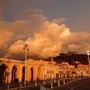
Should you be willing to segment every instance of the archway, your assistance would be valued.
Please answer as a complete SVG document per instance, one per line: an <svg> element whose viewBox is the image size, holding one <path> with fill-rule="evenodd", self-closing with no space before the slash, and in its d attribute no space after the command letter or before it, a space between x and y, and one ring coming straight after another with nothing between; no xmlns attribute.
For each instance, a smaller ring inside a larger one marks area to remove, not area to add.
<svg viewBox="0 0 90 90"><path fill-rule="evenodd" d="M4 64L3 63L0 67L0 85L5 84L7 82L8 74L7 69L8 69L6 65Z"/></svg>
<svg viewBox="0 0 90 90"><path fill-rule="evenodd" d="M16 82L17 83L18 82L17 71L17 67L14 65L12 69L12 76L11 80L12 82Z"/></svg>
<svg viewBox="0 0 90 90"><path fill-rule="evenodd" d="M38 75L37 73L37 80L41 80L41 67L39 67L37 71Z"/></svg>
<svg viewBox="0 0 90 90"><path fill-rule="evenodd" d="M33 80L34 75L33 77L34 74L33 73L33 68L31 68L31 83Z"/></svg>
<svg viewBox="0 0 90 90"><path fill-rule="evenodd" d="M25 78L25 67L23 67L22 70L22 81L24 84Z"/></svg>

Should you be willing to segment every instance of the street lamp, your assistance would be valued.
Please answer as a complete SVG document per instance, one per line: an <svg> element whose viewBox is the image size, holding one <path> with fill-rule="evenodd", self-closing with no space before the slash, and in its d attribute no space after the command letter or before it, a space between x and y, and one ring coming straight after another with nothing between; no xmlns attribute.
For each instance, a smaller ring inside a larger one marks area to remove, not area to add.
<svg viewBox="0 0 90 90"><path fill-rule="evenodd" d="M28 60L28 50L29 52L28 44L25 44L23 48L23 49L25 53L24 61L25 67L25 76L24 85L26 85L26 60Z"/></svg>
<svg viewBox="0 0 90 90"><path fill-rule="evenodd" d="M23 48L25 52L25 60L27 60L27 55L29 50L28 45L29 44L25 44Z"/></svg>
<svg viewBox="0 0 90 90"><path fill-rule="evenodd" d="M90 51L87 51L88 59L88 71L89 73L90 61L89 59Z"/></svg>

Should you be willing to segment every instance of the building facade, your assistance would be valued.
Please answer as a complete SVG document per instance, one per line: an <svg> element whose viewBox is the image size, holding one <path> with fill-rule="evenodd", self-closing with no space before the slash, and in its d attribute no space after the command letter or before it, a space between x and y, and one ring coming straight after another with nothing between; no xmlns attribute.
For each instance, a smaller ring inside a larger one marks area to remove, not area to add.
<svg viewBox="0 0 90 90"><path fill-rule="evenodd" d="M17 80L20 82L22 82L27 81L27 82L40 80L44 80L50 78L56 78L56 74L58 74L59 68L59 66L57 65L55 65L55 63L49 61L49 62L41 60L32 60L32 59L25 61L14 60L8 59L0 58L0 83L5 83L5 84L13 82Z"/></svg>
<svg viewBox="0 0 90 90"><path fill-rule="evenodd" d="M74 75L78 75L82 74L82 71L84 75L85 75L89 74L87 73L88 67L87 65L78 65L78 66L76 69L75 66L71 65L70 65L66 62L64 62L60 64L58 64L53 61L49 61L37 60L29 59L25 61L15 60L10 59L0 58L0 85L2 85L2 83L7 84L9 84L13 82L23 82L23 83L36 81L41 80L43 80L55 78L71 77Z"/></svg>

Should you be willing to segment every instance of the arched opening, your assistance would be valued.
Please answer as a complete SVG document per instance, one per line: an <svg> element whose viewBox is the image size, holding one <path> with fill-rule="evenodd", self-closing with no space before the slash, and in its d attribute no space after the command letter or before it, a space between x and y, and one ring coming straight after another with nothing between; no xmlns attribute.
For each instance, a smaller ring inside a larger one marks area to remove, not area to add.
<svg viewBox="0 0 90 90"><path fill-rule="evenodd" d="M41 66L40 68L39 66L38 70L37 74L38 72L37 80L41 80Z"/></svg>
<svg viewBox="0 0 90 90"><path fill-rule="evenodd" d="M31 83L33 80L33 74L34 76L33 72L33 68L31 68Z"/></svg>
<svg viewBox="0 0 90 90"><path fill-rule="evenodd" d="M7 81L8 76L7 67L5 64L2 64L0 67L0 85L5 84Z"/></svg>
<svg viewBox="0 0 90 90"><path fill-rule="evenodd" d="M25 78L25 67L23 67L22 70L22 81L24 84Z"/></svg>
<svg viewBox="0 0 90 90"><path fill-rule="evenodd" d="M17 67L14 65L12 69L12 76L11 81L17 83L18 82L17 71Z"/></svg>

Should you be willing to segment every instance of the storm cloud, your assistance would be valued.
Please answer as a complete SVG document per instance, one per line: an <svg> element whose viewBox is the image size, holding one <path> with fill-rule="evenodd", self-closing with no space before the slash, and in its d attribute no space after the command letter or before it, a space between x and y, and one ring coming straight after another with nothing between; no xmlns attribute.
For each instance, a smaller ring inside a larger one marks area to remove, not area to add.
<svg viewBox="0 0 90 90"><path fill-rule="evenodd" d="M90 50L90 42L89 37L90 39L90 33L88 32L71 32L69 27L68 27L64 24L65 18L58 18L51 20L50 20L43 14L42 10L38 9L26 9L22 11L17 13L16 12L14 13L16 17L12 20L5 19L3 16L5 15L0 16L2 18L4 18L4 20L1 19L0 26L0 57L10 58L17 59L23 59L24 57L24 52L23 48L26 43L30 46L29 47L28 57L43 58L53 57L59 55L59 53L63 52L65 53L69 51L75 51L79 53L86 53L86 50Z"/></svg>

